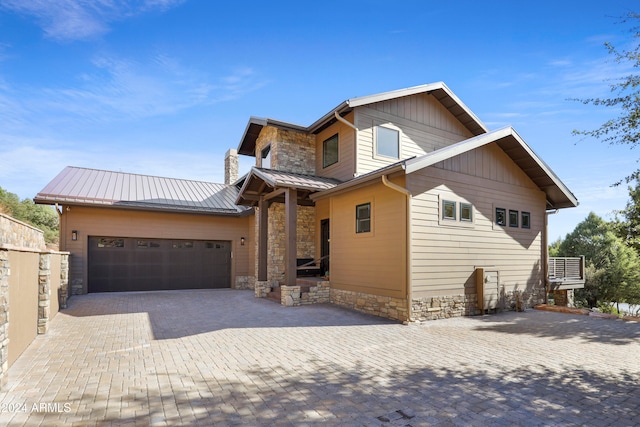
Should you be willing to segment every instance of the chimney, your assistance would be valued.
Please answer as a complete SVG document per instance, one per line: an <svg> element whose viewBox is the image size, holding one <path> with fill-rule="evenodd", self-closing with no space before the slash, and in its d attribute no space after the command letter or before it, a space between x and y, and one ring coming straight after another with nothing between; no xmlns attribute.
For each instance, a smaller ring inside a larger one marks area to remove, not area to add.
<svg viewBox="0 0 640 427"><path fill-rule="evenodd" d="M224 165L225 179L225 184L230 185L237 181L238 177L238 155L236 149L229 149L225 155Z"/></svg>

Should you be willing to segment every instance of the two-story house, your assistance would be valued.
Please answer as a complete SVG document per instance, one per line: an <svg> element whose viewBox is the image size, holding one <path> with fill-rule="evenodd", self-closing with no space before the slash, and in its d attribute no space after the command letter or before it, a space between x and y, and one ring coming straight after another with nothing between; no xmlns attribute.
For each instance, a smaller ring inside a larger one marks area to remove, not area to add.
<svg viewBox="0 0 640 427"><path fill-rule="evenodd" d="M270 119L250 119L236 153L256 157L256 163L249 173L237 181L235 150L227 152L225 185L66 167L35 199L38 203L57 204L61 218L61 249L71 251L71 281L74 293L134 290L216 287L252 288L260 298L279 288L282 303L329 302L403 321L476 314L491 308L518 304L533 305L545 301L547 212L578 205L574 195L511 127L490 131L442 82L347 100L307 127ZM326 279L298 279L300 259L316 261Z"/></svg>

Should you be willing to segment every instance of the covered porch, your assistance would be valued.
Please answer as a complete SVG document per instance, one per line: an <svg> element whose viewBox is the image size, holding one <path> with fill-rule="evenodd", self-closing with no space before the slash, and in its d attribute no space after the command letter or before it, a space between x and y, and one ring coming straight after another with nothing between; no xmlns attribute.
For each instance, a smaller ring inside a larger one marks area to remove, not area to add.
<svg viewBox="0 0 640 427"><path fill-rule="evenodd" d="M255 296L263 298L274 292L284 305L299 305L303 299L300 292L314 290L314 296L304 298L313 301L324 299L325 294L328 302L328 281L298 277L301 270L319 277L328 269L328 228L324 233L315 217L315 203L308 197L314 193L332 188L340 182L329 178L291 173L254 167L245 179L236 203L240 205L251 206L256 209L256 275ZM319 263L321 259L325 260L324 264Z"/></svg>

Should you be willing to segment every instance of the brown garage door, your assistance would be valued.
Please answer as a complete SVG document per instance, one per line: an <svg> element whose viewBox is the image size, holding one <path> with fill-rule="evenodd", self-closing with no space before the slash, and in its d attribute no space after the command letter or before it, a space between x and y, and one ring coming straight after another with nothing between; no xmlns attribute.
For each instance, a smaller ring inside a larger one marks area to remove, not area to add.
<svg viewBox="0 0 640 427"><path fill-rule="evenodd" d="M230 287L231 277L231 243L226 241L174 240L132 238L102 237L90 236L88 243L88 292L111 292L180 289L226 288Z"/></svg>

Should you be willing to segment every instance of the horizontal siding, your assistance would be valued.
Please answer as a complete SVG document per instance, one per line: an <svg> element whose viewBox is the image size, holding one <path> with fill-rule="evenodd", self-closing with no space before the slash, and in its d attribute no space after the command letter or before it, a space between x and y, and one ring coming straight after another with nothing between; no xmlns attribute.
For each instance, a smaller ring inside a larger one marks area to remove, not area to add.
<svg viewBox="0 0 640 427"><path fill-rule="evenodd" d="M476 266L494 266L498 269L500 284L507 290L524 290L530 286L538 286L542 278L542 238L544 230L545 196L516 165L509 165L501 150L490 149L478 154L482 167L475 168L473 176L443 168L457 168L460 163L459 159L410 174L407 179L408 188L412 192L411 219L411 236L412 289L414 298L468 293L475 293L474 270ZM459 202L471 203L474 208L474 222L472 226L463 226L461 222L448 223L440 220L439 199ZM496 207L531 212L531 229L504 227L494 225L494 212ZM491 168L502 169L503 173L497 174Z"/></svg>
<svg viewBox="0 0 640 427"><path fill-rule="evenodd" d="M393 163L394 159L381 158L374 155L374 137L375 127L380 125L391 124L400 130L401 146L400 158L406 158L422 155L464 140L473 136L456 118L433 97L427 94L420 94L372 104L365 107L359 107L356 111L356 124L358 128L358 149L357 168L359 174L366 173Z"/></svg>
<svg viewBox="0 0 640 427"><path fill-rule="evenodd" d="M332 125L318 134L316 137L316 175L324 177L334 178L343 181L353 178L355 171L355 130L341 122L337 122ZM323 141L338 133L338 163L323 169ZM352 112L345 117L346 120L353 122L354 113Z"/></svg>
<svg viewBox="0 0 640 427"><path fill-rule="evenodd" d="M166 239L220 240L231 241L233 246L232 273L232 281L238 276L254 276L253 249L253 244L250 223L254 216L240 217L219 217L207 215L195 215L84 207L73 206L70 211L63 210L64 214L61 219L61 250L71 252L70 263L70 281L82 279L85 289L87 284L87 242L89 236L130 237ZM72 229L78 231L78 241L72 241L70 237ZM244 246L239 245L241 237L245 237L246 241Z"/></svg>
<svg viewBox="0 0 640 427"><path fill-rule="evenodd" d="M331 264L330 268L332 288L402 298L406 295L406 200L403 195L380 184L379 183L341 195L330 198L331 224ZM372 202L372 231L368 233L355 234L355 208L357 204Z"/></svg>

